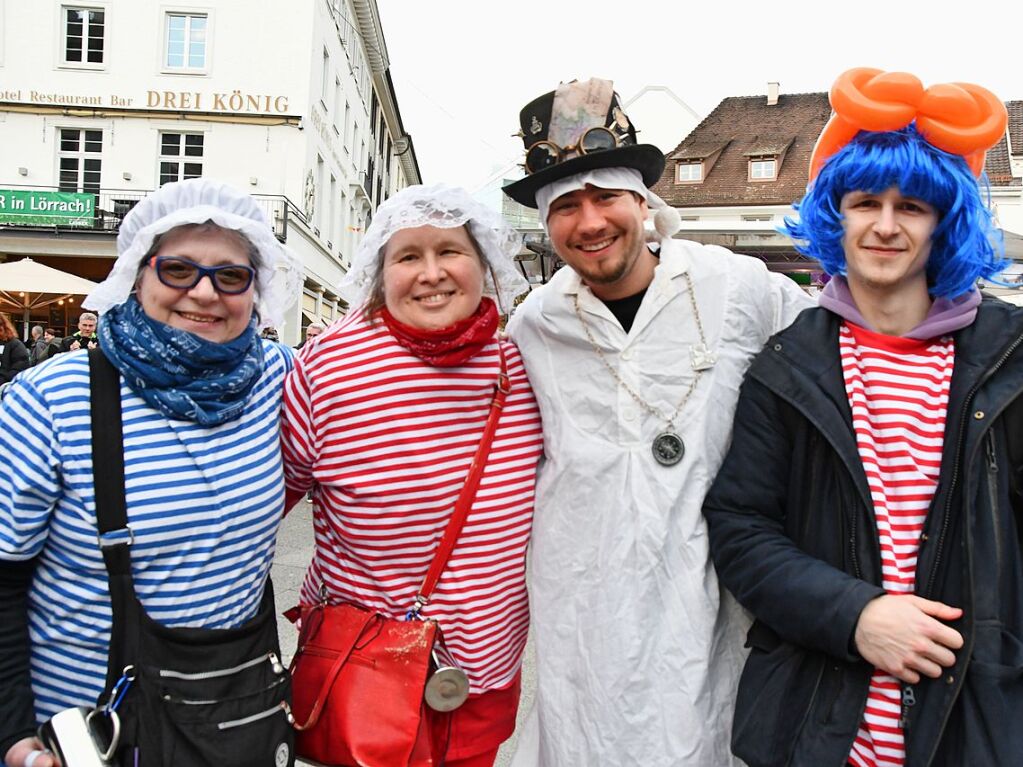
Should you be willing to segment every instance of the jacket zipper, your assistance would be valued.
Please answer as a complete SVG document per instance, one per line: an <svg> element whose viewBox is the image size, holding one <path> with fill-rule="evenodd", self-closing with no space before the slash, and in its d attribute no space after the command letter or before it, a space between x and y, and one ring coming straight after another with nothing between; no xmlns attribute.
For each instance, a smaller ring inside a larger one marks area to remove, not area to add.
<svg viewBox="0 0 1023 767"><path fill-rule="evenodd" d="M988 468L988 478L989 492L992 496L992 501L996 500L993 492L997 489L995 476L999 470L996 454L994 436L993 430L988 432L986 440L986 453Z"/></svg>
<svg viewBox="0 0 1023 767"><path fill-rule="evenodd" d="M1012 354L1023 342L1023 336L1019 336L1005 351L992 367L988 369L984 376L975 383L964 399L956 448L953 472L947 495L941 529L936 546L935 559L928 578L925 590L916 592L922 596L931 595L936 576L941 564L943 548L949 524L952 501L959 473L966 428L967 416L973 398L979 389L1007 360Z"/></svg>
<svg viewBox="0 0 1023 767"><path fill-rule="evenodd" d="M792 749L786 762L784 767L790 767L795 757L795 752L799 739L812 711L824 673L827 660L823 659L821 663L821 667L816 679L812 694L794 738L792 742Z"/></svg>
<svg viewBox="0 0 1023 767"><path fill-rule="evenodd" d="M162 678L171 678L183 680L202 680L233 675L265 662L271 662L274 673L283 674L285 669L275 653L271 652L228 669L221 669L204 672L190 673L161 669L158 675Z"/></svg>
<svg viewBox="0 0 1023 767"><path fill-rule="evenodd" d="M850 551L855 577L860 580L864 580L858 559L856 530L855 509L850 520Z"/></svg>
<svg viewBox="0 0 1023 767"><path fill-rule="evenodd" d="M903 731L904 738L909 729L908 724L909 709L913 707L916 703L914 686L904 682L901 686L901 708L899 724Z"/></svg>

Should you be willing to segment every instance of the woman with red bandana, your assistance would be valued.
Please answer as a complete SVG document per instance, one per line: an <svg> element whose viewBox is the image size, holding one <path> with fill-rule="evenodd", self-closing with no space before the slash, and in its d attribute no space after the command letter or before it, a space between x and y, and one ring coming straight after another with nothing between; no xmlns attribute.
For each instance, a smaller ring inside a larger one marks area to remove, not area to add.
<svg viewBox="0 0 1023 767"><path fill-rule="evenodd" d="M447 653L469 678L469 700L434 724L434 752L449 767L488 767L514 729L520 684L520 667L529 624L524 561L532 520L535 473L542 446L539 413L517 348L498 336L499 316L527 286L513 265L520 238L499 217L460 189L440 185L407 187L379 207L340 291L355 309L320 336L311 352L302 354L286 385L283 439L289 500L313 490L316 550L303 587L302 604L354 603L395 619L408 614L445 529L481 439L502 365L511 383L475 499L423 617L438 620Z"/></svg>

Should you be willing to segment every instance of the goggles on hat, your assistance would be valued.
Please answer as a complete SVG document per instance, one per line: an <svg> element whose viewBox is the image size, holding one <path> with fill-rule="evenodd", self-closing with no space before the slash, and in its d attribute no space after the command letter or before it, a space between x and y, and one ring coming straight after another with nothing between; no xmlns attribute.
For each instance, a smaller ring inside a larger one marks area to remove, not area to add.
<svg viewBox="0 0 1023 767"><path fill-rule="evenodd" d="M530 146L526 153L525 164L527 172L531 174L550 168L566 159L566 155L573 153L583 155L615 149L622 143L623 138L614 133L611 129L597 126L589 129L583 133L577 144L561 147L548 140L541 140Z"/></svg>
<svg viewBox="0 0 1023 767"><path fill-rule="evenodd" d="M241 264L227 264L211 267L203 266L183 257L167 256L155 256L148 261L161 283L169 287L182 290L193 289L203 277L209 277L216 291L223 294L234 295L244 293L251 286L256 270L250 266Z"/></svg>

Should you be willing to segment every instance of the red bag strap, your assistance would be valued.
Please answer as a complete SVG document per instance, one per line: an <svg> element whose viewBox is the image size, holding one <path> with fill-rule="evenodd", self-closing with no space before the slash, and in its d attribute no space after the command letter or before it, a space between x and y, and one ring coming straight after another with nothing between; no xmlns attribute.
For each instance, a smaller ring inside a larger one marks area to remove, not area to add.
<svg viewBox="0 0 1023 767"><path fill-rule="evenodd" d="M358 629L349 632L344 645L335 649L337 656L330 670L324 677L316 696L314 705L305 724L293 723L294 730L303 731L314 727L318 722L328 698L330 691L358 641L364 634L367 627L372 620L381 618L376 613L366 612L365 617ZM306 641L314 637L323 622L323 606L317 606L305 618L299 640L299 644L289 670L293 673L299 658L304 654ZM318 613L319 619L313 627L313 622Z"/></svg>
<svg viewBox="0 0 1023 767"><path fill-rule="evenodd" d="M452 514L426 576L415 599L414 605L409 617L414 619L429 599L445 567L459 535L463 527L477 492L505 401L510 388L504 351L499 340L498 347L500 362L500 370L488 418L465 483L458 498Z"/></svg>

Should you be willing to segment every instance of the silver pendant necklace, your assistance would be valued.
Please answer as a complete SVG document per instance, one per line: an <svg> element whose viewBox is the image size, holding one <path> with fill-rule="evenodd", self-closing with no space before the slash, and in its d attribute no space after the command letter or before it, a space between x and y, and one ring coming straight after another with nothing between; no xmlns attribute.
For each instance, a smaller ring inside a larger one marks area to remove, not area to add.
<svg viewBox="0 0 1023 767"><path fill-rule="evenodd" d="M687 270L684 274L700 342L690 348L690 361L694 375L674 412L667 417L640 397L620 376L615 368L610 365L601 349L596 342L589 326L581 313L577 293L573 297L575 312L595 353L615 381L648 413L658 419L666 422L666 428L654 437L651 448L654 459L661 465L672 466L679 463L685 455L685 445L681 436L677 433L674 422L685 406L696 386L703 371L709 369L715 364L717 355L709 349L695 298L695 293L691 277Z"/></svg>

